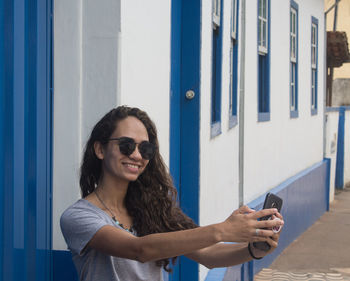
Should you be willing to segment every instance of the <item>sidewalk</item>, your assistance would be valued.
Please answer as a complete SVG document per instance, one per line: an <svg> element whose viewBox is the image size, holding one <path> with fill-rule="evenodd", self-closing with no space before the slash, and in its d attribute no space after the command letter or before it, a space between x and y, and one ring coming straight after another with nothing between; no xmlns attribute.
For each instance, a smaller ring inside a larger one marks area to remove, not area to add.
<svg viewBox="0 0 350 281"><path fill-rule="evenodd" d="M330 211L326 213L305 232L297 239L287 247L268 269L262 270L259 274L255 276L255 280L274 280L278 276L279 280L350 280L350 188L349 186L343 190L336 192L335 199L330 205ZM269 274L271 279L262 279L263 275L267 278Z"/></svg>

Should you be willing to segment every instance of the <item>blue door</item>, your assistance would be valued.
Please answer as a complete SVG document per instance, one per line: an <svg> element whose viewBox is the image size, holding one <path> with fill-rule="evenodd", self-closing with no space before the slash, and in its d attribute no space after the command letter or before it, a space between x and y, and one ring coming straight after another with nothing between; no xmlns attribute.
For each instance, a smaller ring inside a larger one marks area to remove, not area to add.
<svg viewBox="0 0 350 281"><path fill-rule="evenodd" d="M1 147L0 156L0 281L44 281L51 280L51 167L51 68L51 0L0 0L0 143Z"/></svg>
<svg viewBox="0 0 350 281"><path fill-rule="evenodd" d="M201 0L182 0L180 1L172 0L172 12L171 73L171 107L170 126L170 169L179 193L179 198L181 206L185 213L191 217L197 224L199 217L199 141L200 87L200 22ZM198 280L198 265L194 262L182 256L169 279L185 281L189 280L193 281Z"/></svg>

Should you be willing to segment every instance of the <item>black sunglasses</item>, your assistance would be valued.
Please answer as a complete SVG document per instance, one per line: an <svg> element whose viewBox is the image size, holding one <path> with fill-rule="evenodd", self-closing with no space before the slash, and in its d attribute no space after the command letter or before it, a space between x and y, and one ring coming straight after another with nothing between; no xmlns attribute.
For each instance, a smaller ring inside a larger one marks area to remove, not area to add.
<svg viewBox="0 0 350 281"><path fill-rule="evenodd" d="M120 138L111 138L107 140L109 141L114 140L118 140L119 149L121 153L127 156L129 156L135 151L136 147L137 144L138 144L138 149L143 159L149 160L153 158L156 151L156 146L148 141L142 141L141 143L137 143L136 143L134 139L127 137L122 137Z"/></svg>

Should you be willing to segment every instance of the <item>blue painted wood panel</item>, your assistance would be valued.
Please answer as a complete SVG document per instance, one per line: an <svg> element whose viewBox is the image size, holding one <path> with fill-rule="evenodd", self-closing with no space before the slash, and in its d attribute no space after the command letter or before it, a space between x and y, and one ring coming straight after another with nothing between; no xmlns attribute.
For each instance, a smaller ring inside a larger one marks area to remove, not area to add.
<svg viewBox="0 0 350 281"><path fill-rule="evenodd" d="M52 4L50 0L28 0L24 1L16 0L0 0L1 21L0 40L1 79L0 84L1 121L0 132L5 151L0 158L0 169L2 174L0 192L1 207L0 212L0 244L1 257L7 257L0 260L0 280L13 281L21 280L36 281L44 281L51 280L52 275L51 266L51 120L51 72L52 68L51 23Z"/></svg>

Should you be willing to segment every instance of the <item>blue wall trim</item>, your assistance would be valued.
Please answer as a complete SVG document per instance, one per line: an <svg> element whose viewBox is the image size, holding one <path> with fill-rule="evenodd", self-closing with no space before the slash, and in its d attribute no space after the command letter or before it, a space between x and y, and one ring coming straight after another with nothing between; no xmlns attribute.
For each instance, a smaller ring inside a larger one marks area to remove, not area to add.
<svg viewBox="0 0 350 281"><path fill-rule="evenodd" d="M326 107L326 112L338 112L342 109L346 110L344 111L348 111L350 110L350 106L342 106L338 107Z"/></svg>
<svg viewBox="0 0 350 281"><path fill-rule="evenodd" d="M329 195L330 173L330 159L325 159L317 163L285 181L279 185L273 188L269 191L278 195L284 200L283 207L281 212L284 217L285 225L281 235L278 248L271 254L260 260L254 260L241 266L229 267L224 273L224 270L211 270L207 276L206 281L223 280L253 280L253 276L260 270L269 266L278 255L292 242L318 219L325 212L329 209ZM259 197L248 204L249 207L258 210L262 208L265 194ZM241 278L232 278L232 274L237 277L240 273Z"/></svg>
<svg viewBox="0 0 350 281"><path fill-rule="evenodd" d="M338 129L337 151L336 165L335 186L338 189L343 189L344 187L344 155L345 151L344 149L345 127L345 109L341 107L339 110Z"/></svg>
<svg viewBox="0 0 350 281"><path fill-rule="evenodd" d="M284 182L270 191L280 196L284 201L282 211L285 221L284 229L279 242L279 247L270 255L259 261L253 261L254 274L263 268L268 267L277 256L292 242L319 218L327 210L329 194L329 160L326 159L321 162L316 164ZM261 210L265 194L249 204L250 207Z"/></svg>
<svg viewBox="0 0 350 281"><path fill-rule="evenodd" d="M258 115L258 121L261 122L265 122L270 121L270 112L259 112Z"/></svg>

